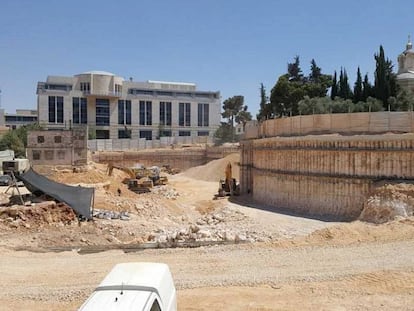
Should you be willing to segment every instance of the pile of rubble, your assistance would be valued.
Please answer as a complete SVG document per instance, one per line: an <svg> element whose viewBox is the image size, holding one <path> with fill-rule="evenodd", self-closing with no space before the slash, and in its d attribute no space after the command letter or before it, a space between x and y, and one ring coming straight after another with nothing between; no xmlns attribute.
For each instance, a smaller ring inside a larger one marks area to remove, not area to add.
<svg viewBox="0 0 414 311"><path fill-rule="evenodd" d="M113 220L111 219L129 220L130 218L128 211L123 211L119 212L111 211L106 210L94 209L93 213L93 217L100 219Z"/></svg>
<svg viewBox="0 0 414 311"><path fill-rule="evenodd" d="M36 227L40 227L46 225L54 225L58 224L69 225L78 221L76 214L71 208L64 204L58 204L53 201L45 201L40 203L34 203L28 206L14 205L10 207L5 207L0 209L0 221L12 227L23 227L27 228Z"/></svg>
<svg viewBox="0 0 414 311"><path fill-rule="evenodd" d="M175 245L188 242L231 242L235 243L246 242L260 242L269 241L270 237L268 235L255 231L250 230L239 223L248 219L245 215L237 211L233 211L228 209L223 209L222 211L211 214L207 214L196 220L195 223L191 223L185 227L170 229L160 228L149 235L148 241L157 243Z"/></svg>
<svg viewBox="0 0 414 311"><path fill-rule="evenodd" d="M414 185L408 184L387 184L377 188L371 196L367 200L365 203L359 219L363 221L371 222L379 224L394 220L399 217L408 217L413 216L414 206Z"/></svg>
<svg viewBox="0 0 414 311"><path fill-rule="evenodd" d="M151 191L156 194L159 194L168 199L172 199L175 200L179 195L179 193L174 189L166 185L162 185L160 186L154 187Z"/></svg>

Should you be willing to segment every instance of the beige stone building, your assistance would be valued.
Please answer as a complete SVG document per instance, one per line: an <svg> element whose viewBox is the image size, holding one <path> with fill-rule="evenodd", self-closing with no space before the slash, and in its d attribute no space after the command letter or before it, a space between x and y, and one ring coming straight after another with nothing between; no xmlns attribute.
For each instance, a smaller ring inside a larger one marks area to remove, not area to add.
<svg viewBox="0 0 414 311"><path fill-rule="evenodd" d="M409 36L405 51L398 56L398 64L397 83L404 89L409 93L414 94L414 52L411 40Z"/></svg>
<svg viewBox="0 0 414 311"><path fill-rule="evenodd" d="M48 129L58 129L75 127L83 125L88 127L89 138L104 139L139 139L154 140L160 137L213 137L214 133L220 124L221 113L220 92L199 91L194 83L183 83L156 81L136 82L131 79L127 80L108 72L96 71L90 71L70 77L58 76L48 76L45 82L39 82L37 88L38 101L37 103L39 124Z"/></svg>
<svg viewBox="0 0 414 311"><path fill-rule="evenodd" d="M4 126L8 128L9 129L16 129L21 126L30 124L37 123L37 111L35 110L21 109L16 109L16 113L7 113L3 110L5 109L0 109L0 126Z"/></svg>

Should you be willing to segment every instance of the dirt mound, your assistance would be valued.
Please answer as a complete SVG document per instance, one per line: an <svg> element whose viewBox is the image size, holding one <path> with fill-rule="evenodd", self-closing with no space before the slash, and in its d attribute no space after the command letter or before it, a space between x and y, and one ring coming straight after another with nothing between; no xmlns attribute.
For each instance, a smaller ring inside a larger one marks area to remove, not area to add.
<svg viewBox="0 0 414 311"><path fill-rule="evenodd" d="M77 220L75 212L71 208L64 204L57 204L53 201L44 201L46 202L37 203L32 206L17 206L17 205L1 209L0 214L0 219L14 227L24 226L25 227L38 227L44 225L49 225L57 223L66 224L71 224L72 222Z"/></svg>
<svg viewBox="0 0 414 311"><path fill-rule="evenodd" d="M359 219L364 221L371 222L378 224L387 222L393 220L397 217L408 217L413 215L414 199L414 185L410 184L386 184L378 187L365 203Z"/></svg>
<svg viewBox="0 0 414 311"><path fill-rule="evenodd" d="M232 165L232 174L235 179L239 182L239 167L240 157L239 153L234 153L236 154L231 154L221 159L211 161L204 165L191 168L180 174L183 176L205 181L218 181L222 178L224 178L226 165L227 165L229 161Z"/></svg>
<svg viewBox="0 0 414 311"><path fill-rule="evenodd" d="M290 240L284 240L275 242L276 245L284 247L295 246L318 245L349 245L358 243L375 242L384 242L401 241L414 238L414 217L408 217L408 218L391 221L386 223L377 225L360 221L356 221L349 223L344 223L317 230L306 236L302 236L296 237Z"/></svg>

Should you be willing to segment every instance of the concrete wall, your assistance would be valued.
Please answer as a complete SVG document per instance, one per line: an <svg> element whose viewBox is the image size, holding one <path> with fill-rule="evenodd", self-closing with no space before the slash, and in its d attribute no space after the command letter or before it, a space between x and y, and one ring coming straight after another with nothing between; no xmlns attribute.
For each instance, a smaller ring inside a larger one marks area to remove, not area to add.
<svg viewBox="0 0 414 311"><path fill-rule="evenodd" d="M153 150L134 151L114 152L95 152L92 156L92 160L96 162L103 163L111 162L118 165L127 166L133 166L138 163L148 166L158 165L157 166L169 165L173 168L184 170L196 166L203 165L212 160L213 159L221 158L233 153L238 153L240 149L232 147L207 147L209 148L191 149L175 149Z"/></svg>
<svg viewBox="0 0 414 311"><path fill-rule="evenodd" d="M87 164L87 140L85 128L77 128L79 129L66 130L44 131L30 131L28 134L27 157L33 166L40 165L56 165L81 166Z"/></svg>
<svg viewBox="0 0 414 311"><path fill-rule="evenodd" d="M403 134L347 136L308 136L284 138L278 137L250 140L246 140L241 143L241 185L243 193L250 193L256 201L293 212L311 215L329 216L338 219L353 219L358 216L367 197L374 181L383 179L400 180L414 180L414 134Z"/></svg>
<svg viewBox="0 0 414 311"><path fill-rule="evenodd" d="M254 139L258 137L293 136L298 136L312 134L339 133L348 135L365 134L375 134L391 132L401 133L405 132L410 133L414 132L414 112L373 112L371 113L326 114L299 116L267 120L257 125L246 126L245 131L245 139Z"/></svg>

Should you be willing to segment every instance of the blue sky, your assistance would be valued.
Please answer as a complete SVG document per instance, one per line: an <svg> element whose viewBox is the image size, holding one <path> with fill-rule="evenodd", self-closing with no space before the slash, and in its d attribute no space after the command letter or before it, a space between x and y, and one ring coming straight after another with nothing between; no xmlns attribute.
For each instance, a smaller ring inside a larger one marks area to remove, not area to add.
<svg viewBox="0 0 414 311"><path fill-rule="evenodd" d="M72 75L91 70L102 70L112 72L125 78L133 77L135 81L157 80L195 82L200 90L221 91L222 100L234 95L244 95L245 101L254 116L258 111L260 82L264 84L269 93L280 75L286 73L287 65L296 54L300 56L302 70L307 75L311 59L315 59L322 72L330 74L344 66L353 85L358 65L363 74L368 73L372 82L375 65L373 56L378 50L381 43L384 47L386 56L396 64L397 55L404 50L408 34L414 35L414 1L386 0L335 1L221 0L162 0L102 1L0 0L0 74L1 106L8 112L13 112L17 109L36 109L36 86L38 81L45 81L48 75Z"/></svg>

